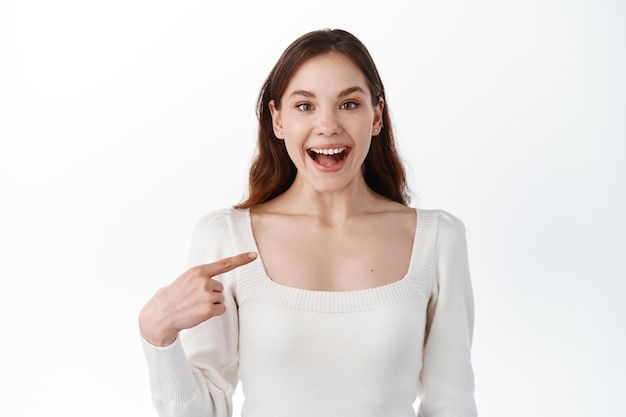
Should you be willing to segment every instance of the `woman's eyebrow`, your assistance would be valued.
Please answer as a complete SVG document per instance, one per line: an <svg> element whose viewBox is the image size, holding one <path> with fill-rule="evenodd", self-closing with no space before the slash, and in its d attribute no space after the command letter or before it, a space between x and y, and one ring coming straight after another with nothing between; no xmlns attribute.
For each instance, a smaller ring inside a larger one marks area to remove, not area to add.
<svg viewBox="0 0 626 417"><path fill-rule="evenodd" d="M364 90L361 87L357 86L352 86L354 87L350 87L340 92L337 97L341 98L342 97L346 96L355 92L359 92L363 94L366 94Z"/></svg>
<svg viewBox="0 0 626 417"><path fill-rule="evenodd" d="M359 92L366 95L364 89L358 86L354 86L345 89L340 92L337 96L339 98L346 96L355 92ZM312 98L316 97L314 93L306 90L294 90L288 97L298 96L296 95Z"/></svg>
<svg viewBox="0 0 626 417"><path fill-rule="evenodd" d="M309 91L305 90L295 90L288 96L291 97L298 95L307 97L311 98L315 98L315 94Z"/></svg>

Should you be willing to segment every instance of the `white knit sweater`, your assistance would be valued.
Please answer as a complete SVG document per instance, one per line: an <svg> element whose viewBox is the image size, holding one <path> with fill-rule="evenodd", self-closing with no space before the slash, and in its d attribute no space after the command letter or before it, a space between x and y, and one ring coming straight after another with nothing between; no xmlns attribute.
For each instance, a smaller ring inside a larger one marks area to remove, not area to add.
<svg viewBox="0 0 626 417"><path fill-rule="evenodd" d="M266 274L261 258L217 278L224 284L227 312L182 333L172 345L160 349L143 341L149 372L153 402L160 416L226 417L232 415L231 397L240 379L245 399L241 415L250 417L416 417L412 404L419 395L421 399L418 415L428 417L471 417L476 415L470 351L473 327L473 303L464 227L460 220L443 211L418 209L415 239L408 273L397 282L366 290L329 292L298 289L272 282ZM207 263L245 251L258 251L252 232L249 209L224 209L209 214L197 223L192 244L191 265Z"/></svg>

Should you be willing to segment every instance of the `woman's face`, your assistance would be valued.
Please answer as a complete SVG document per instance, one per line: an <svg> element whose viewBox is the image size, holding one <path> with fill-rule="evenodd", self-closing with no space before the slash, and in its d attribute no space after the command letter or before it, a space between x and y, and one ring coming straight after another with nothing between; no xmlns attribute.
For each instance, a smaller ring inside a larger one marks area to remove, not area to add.
<svg viewBox="0 0 626 417"><path fill-rule="evenodd" d="M296 70L282 97L281 110L276 109L274 101L269 104L273 119L274 130L277 137L284 140L288 154L298 170L296 181L304 179L319 192L328 192L339 191L355 181L362 178L361 166L369 150L371 140L380 130L382 118L383 103L382 98L376 107L372 105L371 93L365 76L351 60L342 54L332 53L310 58Z"/></svg>

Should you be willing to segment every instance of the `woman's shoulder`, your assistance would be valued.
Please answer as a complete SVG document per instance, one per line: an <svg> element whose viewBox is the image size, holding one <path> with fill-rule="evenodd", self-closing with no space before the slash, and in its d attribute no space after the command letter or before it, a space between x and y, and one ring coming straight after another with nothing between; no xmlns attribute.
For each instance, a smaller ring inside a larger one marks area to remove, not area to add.
<svg viewBox="0 0 626 417"><path fill-rule="evenodd" d="M465 232L465 227L464 222L458 217L450 212L443 209L430 209L416 208L418 216L426 217L430 217L437 220L439 228L450 229L455 229Z"/></svg>
<svg viewBox="0 0 626 417"><path fill-rule="evenodd" d="M450 252L456 253L460 250L464 250L466 246L466 230L464 222L460 218L448 211L441 209L417 209L419 219L419 223L424 229L428 229L430 234L434 240L439 254Z"/></svg>
<svg viewBox="0 0 626 417"><path fill-rule="evenodd" d="M410 206L394 201L382 196L376 196L374 203L370 206L369 213L366 213L383 219L392 221L394 220L398 220L407 225L410 229L415 227L415 223L417 210Z"/></svg>
<svg viewBox="0 0 626 417"><path fill-rule="evenodd" d="M219 232L229 228L230 222L235 221L248 215L248 209L242 209L231 207L217 208L207 213L198 219L195 226L195 230L214 231Z"/></svg>
<svg viewBox="0 0 626 417"><path fill-rule="evenodd" d="M192 237L191 262L193 264L203 263L229 256L233 254L233 225L242 223L241 221L247 213L246 209L231 208L220 208L209 212L198 219L193 229Z"/></svg>

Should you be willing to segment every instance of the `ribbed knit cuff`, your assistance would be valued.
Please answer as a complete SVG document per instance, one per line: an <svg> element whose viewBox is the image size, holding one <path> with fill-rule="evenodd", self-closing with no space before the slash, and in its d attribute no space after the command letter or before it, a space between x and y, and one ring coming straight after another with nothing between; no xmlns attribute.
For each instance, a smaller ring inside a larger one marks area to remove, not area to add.
<svg viewBox="0 0 626 417"><path fill-rule="evenodd" d="M183 347L178 337L171 345L164 347L158 347L151 344L142 337L141 338L144 352L148 367L152 396L155 401L171 404L184 404L190 402L197 394L197 387L192 373L189 367Z"/></svg>

